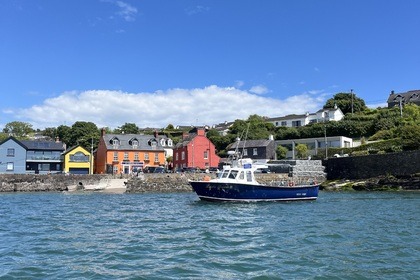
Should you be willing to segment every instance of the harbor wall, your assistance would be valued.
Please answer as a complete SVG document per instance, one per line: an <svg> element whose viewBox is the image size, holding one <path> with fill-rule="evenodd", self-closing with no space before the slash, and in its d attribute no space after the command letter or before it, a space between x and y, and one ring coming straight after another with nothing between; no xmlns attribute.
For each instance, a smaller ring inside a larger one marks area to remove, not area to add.
<svg viewBox="0 0 420 280"><path fill-rule="evenodd" d="M92 185L99 184L100 180L107 177L106 175L77 175L51 174L47 175L33 174L0 174L0 192L27 192L50 191L66 191L75 186Z"/></svg>
<svg viewBox="0 0 420 280"><path fill-rule="evenodd" d="M408 151L404 152L385 154L377 154L362 156L358 156L334 158L330 158L324 161L325 169L328 180L345 179L353 180L354 179L365 179L374 177L390 175L395 176L409 176L420 173L420 151Z"/></svg>

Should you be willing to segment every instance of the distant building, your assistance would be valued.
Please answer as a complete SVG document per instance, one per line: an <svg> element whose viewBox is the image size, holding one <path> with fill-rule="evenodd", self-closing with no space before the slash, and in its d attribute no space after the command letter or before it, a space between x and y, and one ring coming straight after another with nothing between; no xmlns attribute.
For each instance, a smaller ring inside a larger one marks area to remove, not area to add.
<svg viewBox="0 0 420 280"><path fill-rule="evenodd" d="M10 137L0 143L0 174L26 174L26 148L20 141L13 137Z"/></svg>
<svg viewBox="0 0 420 280"><path fill-rule="evenodd" d="M185 133L182 140L175 146L173 159L174 161L174 168L178 169L181 168L192 167L196 168L205 169L212 167L217 167L221 158L216 154L216 150L214 145L205 135L205 128L196 128L187 133Z"/></svg>
<svg viewBox="0 0 420 280"><path fill-rule="evenodd" d="M332 137L328 137L310 138L300 139L280 140L276 140L276 148L278 144L285 147L288 149L286 156L289 159L295 159L295 148L297 144L305 144L308 148L308 155L317 155L319 149L325 150L325 147L330 148L330 147L339 148L349 148L353 147L353 142L352 138L341 136L334 136Z"/></svg>
<svg viewBox="0 0 420 280"><path fill-rule="evenodd" d="M228 151L233 151L237 150L240 155L241 153L243 157L250 158L256 162L264 164L271 160L276 160L276 144L272 136L268 139L256 140L243 140L230 144L227 148Z"/></svg>
<svg viewBox="0 0 420 280"><path fill-rule="evenodd" d="M32 140L18 140L12 136L0 143L0 173L21 174L42 174L57 173L62 171L62 165L61 156L65 149L65 145L57 139L56 141Z"/></svg>
<svg viewBox="0 0 420 280"><path fill-rule="evenodd" d="M309 113L298 115L295 114L282 117L268 118L267 121L273 124L277 127L298 127L305 126L311 123L316 123L328 121L339 121L345 116L339 107L335 106L334 108L327 108L318 110L316 113Z"/></svg>
<svg viewBox="0 0 420 280"><path fill-rule="evenodd" d="M76 146L66 150L63 154L63 172L71 174L93 174L93 155L87 150L80 146Z"/></svg>
<svg viewBox="0 0 420 280"><path fill-rule="evenodd" d="M105 130L102 130L102 132L96 152L95 169L95 173L101 174L105 173L110 174L118 174L122 173L127 174L141 170L147 166L164 166L166 161L165 154L165 149L162 143L161 139L157 138L153 135L131 134L105 134Z"/></svg>
<svg viewBox="0 0 420 280"><path fill-rule="evenodd" d="M388 108L403 106L406 104L412 103L417 105L420 106L420 90L413 90L401 93L396 93L392 90L387 100Z"/></svg>

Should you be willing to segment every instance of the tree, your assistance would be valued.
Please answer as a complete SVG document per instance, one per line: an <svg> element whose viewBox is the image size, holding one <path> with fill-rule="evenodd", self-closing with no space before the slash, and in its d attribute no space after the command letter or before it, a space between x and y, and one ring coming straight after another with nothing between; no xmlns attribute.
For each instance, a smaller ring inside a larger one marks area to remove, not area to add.
<svg viewBox="0 0 420 280"><path fill-rule="evenodd" d="M230 128L230 133L242 138L242 140L246 139L250 140L263 139L268 139L270 135L274 135L275 131L275 127L272 123L268 123L264 117L254 114L255 115L250 115L246 121L242 120L236 120Z"/></svg>
<svg viewBox="0 0 420 280"><path fill-rule="evenodd" d="M353 112L360 112L366 110L367 108L363 99L359 98L353 93L338 93L333 96L333 98L328 99L325 105L324 104L324 108L332 108L336 105L345 114Z"/></svg>
<svg viewBox="0 0 420 280"><path fill-rule="evenodd" d="M70 146L80 145L85 148L85 149L90 150L93 141L94 146L95 148L98 142L100 133L99 130L95 124L91 122L78 121L73 124L71 128L70 140L67 144Z"/></svg>
<svg viewBox="0 0 420 280"><path fill-rule="evenodd" d="M56 130L56 135L54 136L58 136L60 141L61 141L67 144L68 147L71 147L70 143L71 135L71 129L69 126L63 125L59 125Z"/></svg>
<svg viewBox="0 0 420 280"><path fill-rule="evenodd" d="M400 133L404 149L409 150L415 150L420 149L420 125L406 125L402 127L401 128Z"/></svg>
<svg viewBox="0 0 420 280"><path fill-rule="evenodd" d="M125 124L118 128L114 131L117 134L138 134L140 129L139 128L136 124L132 123L125 123Z"/></svg>
<svg viewBox="0 0 420 280"><path fill-rule="evenodd" d="M307 158L308 154L308 149L307 145L303 144L297 144L295 148L296 152L297 158L302 159Z"/></svg>
<svg viewBox="0 0 420 280"><path fill-rule="evenodd" d="M279 145L278 144L276 151L277 159L285 159L287 156L288 149L286 147Z"/></svg>
<svg viewBox="0 0 420 280"><path fill-rule="evenodd" d="M19 139L24 139L28 137L28 135L34 131L31 124L24 122L15 121L7 123L3 129L3 133L6 133Z"/></svg>

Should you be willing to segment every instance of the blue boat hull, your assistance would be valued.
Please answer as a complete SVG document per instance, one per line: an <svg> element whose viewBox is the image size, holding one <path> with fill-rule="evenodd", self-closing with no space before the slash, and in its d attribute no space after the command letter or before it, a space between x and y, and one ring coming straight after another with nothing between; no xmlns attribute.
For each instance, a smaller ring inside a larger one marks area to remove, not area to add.
<svg viewBox="0 0 420 280"><path fill-rule="evenodd" d="M256 185L232 183L226 183L203 181L192 181L190 184L201 200L212 201L287 201L310 200L316 200L318 196L319 186L317 185L311 185L288 187L283 187L260 185Z"/></svg>

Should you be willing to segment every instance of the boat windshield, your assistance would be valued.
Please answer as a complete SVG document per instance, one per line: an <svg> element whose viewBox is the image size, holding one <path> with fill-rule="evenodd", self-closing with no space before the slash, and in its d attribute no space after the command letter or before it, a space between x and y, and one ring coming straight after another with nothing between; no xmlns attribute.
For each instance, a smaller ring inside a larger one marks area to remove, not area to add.
<svg viewBox="0 0 420 280"><path fill-rule="evenodd" d="M229 175L230 180L231 179L235 179L237 174L238 174L238 171L236 170L231 170L230 174Z"/></svg>

